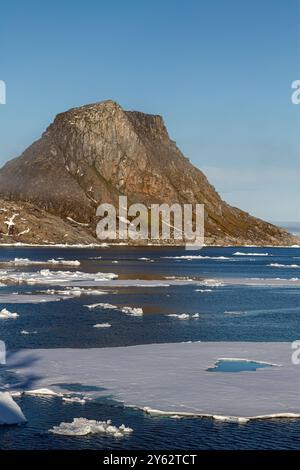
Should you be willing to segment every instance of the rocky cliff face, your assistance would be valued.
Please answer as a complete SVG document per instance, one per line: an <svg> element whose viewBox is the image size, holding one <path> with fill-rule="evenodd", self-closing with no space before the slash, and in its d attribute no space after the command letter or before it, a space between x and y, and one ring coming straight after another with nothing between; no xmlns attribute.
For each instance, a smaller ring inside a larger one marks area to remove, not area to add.
<svg viewBox="0 0 300 470"><path fill-rule="evenodd" d="M223 201L202 172L196 168L188 161L169 137L162 117L124 110L112 100L72 109L58 115L39 140L32 145L18 158L7 163L0 171L0 196L7 201L12 200L17 204L26 204L34 210L42 210L45 217L56 217L58 226L63 227L62 232L66 230L70 241L79 237L81 241L86 237L86 244L95 238L95 212L98 205L103 202L117 203L119 195L128 195L129 202L158 203L204 203L206 214L206 242L214 244L271 244L282 245L295 243L296 239L283 230L259 220L240 210L232 207ZM0 228L3 237L17 237L17 233L9 235L1 227L1 211L0 213ZM45 239L53 239L54 235L45 234ZM66 241L64 235L61 243ZM69 225L67 230L63 224Z"/></svg>

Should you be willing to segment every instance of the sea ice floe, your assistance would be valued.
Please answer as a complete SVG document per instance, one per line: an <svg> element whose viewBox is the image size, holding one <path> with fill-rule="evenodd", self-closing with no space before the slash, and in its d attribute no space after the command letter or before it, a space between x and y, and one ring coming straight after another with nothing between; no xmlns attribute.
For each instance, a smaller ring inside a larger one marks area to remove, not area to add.
<svg viewBox="0 0 300 470"><path fill-rule="evenodd" d="M203 292L201 293L209 292L213 292L213 290L211 289L195 289L195 292Z"/></svg>
<svg viewBox="0 0 300 470"><path fill-rule="evenodd" d="M272 263L268 265L269 267L280 268L295 269L299 269L300 267L300 265L294 264L287 265L278 263Z"/></svg>
<svg viewBox="0 0 300 470"><path fill-rule="evenodd" d="M166 256L162 257L162 259L166 259L185 260L197 260L202 259L221 260L227 260L231 259L229 257L221 256L212 256L194 255L183 255L181 256Z"/></svg>
<svg viewBox="0 0 300 470"><path fill-rule="evenodd" d="M92 326L95 328L107 328L111 327L111 324L109 323L98 323Z"/></svg>
<svg viewBox="0 0 300 470"><path fill-rule="evenodd" d="M104 295L108 293L109 292L97 289L87 288L73 287L71 287L67 289L49 289L45 291L41 291L49 295L69 296L72 297L79 297L82 295Z"/></svg>
<svg viewBox="0 0 300 470"><path fill-rule="evenodd" d="M293 364L291 358L293 351L290 343L236 342L196 342L192 343L156 344L114 348L72 349L25 349L8 356L6 368L20 377L20 389L33 374L36 378L35 387L69 393L64 384L80 383L83 395L100 396L110 396L126 405L144 409L151 413L155 410L167 416L210 416L216 419L243 421L256 418L291 417L300 417L300 403L299 399L300 379L299 366ZM268 363L281 366L258 369L252 373L245 371L233 373L224 372L212 373L206 370L220 358L243 359L251 361ZM92 386L94 391L88 391Z"/></svg>
<svg viewBox="0 0 300 470"><path fill-rule="evenodd" d="M0 281L11 283L20 284L24 283L29 284L53 284L57 285L66 284L70 285L71 284L75 285L79 282L86 281L93 283L95 281L108 281L119 277L113 273L89 273L77 271L52 271L48 269L43 269L37 272L24 272L0 271Z"/></svg>
<svg viewBox="0 0 300 470"><path fill-rule="evenodd" d="M190 318L189 314L181 313L183 314L169 314L166 316L171 317L177 318L181 320L188 320Z"/></svg>
<svg viewBox="0 0 300 470"><path fill-rule="evenodd" d="M127 306L120 308L120 311L128 315L137 316L141 316L143 315L143 311L142 308L132 307Z"/></svg>
<svg viewBox="0 0 300 470"><path fill-rule="evenodd" d="M96 303L94 304L86 305L84 306L91 310L99 308L108 309L110 309L115 310L119 308L115 305L108 303Z"/></svg>
<svg viewBox="0 0 300 470"><path fill-rule="evenodd" d="M260 256L264 257L268 256L272 256L271 254L267 253L263 253L243 252L236 252L232 254L234 255L232 256L248 256L246 257L253 256L257 257Z"/></svg>
<svg viewBox="0 0 300 470"><path fill-rule="evenodd" d="M199 313L191 314L181 313L183 314L170 314L166 315L169 317L173 317L176 318L180 320L188 320L192 318L194 318L195 319L200 317L200 315Z"/></svg>
<svg viewBox="0 0 300 470"><path fill-rule="evenodd" d="M112 425L111 420L103 421L89 420L85 418L74 418L72 423L62 423L58 426L54 426L49 432L60 435L71 436L84 436L90 434L100 434L109 435L115 437L122 437L130 435L133 431L132 429L123 425L119 426L119 427Z"/></svg>
<svg viewBox="0 0 300 470"><path fill-rule="evenodd" d="M45 261L39 260L31 260L27 258L14 258L14 260L6 261L1 261L0 264L11 265L16 266L45 265L58 265L75 266L79 266L80 262L77 260L52 259L46 260Z"/></svg>
<svg viewBox="0 0 300 470"><path fill-rule="evenodd" d="M20 334L25 335L37 334L37 331L31 331L31 332L26 330L22 330L20 333Z"/></svg>
<svg viewBox="0 0 300 470"><path fill-rule="evenodd" d="M15 319L19 317L19 314L17 313L13 313L8 310L5 308L3 308L0 312L0 319L5 319L3 320L10 319Z"/></svg>
<svg viewBox="0 0 300 470"><path fill-rule="evenodd" d="M86 305L84 306L91 310L100 308L106 310L117 310L128 315L135 316L142 316L143 312L142 308L136 307L125 306L123 307L118 306L108 303L94 303L96 304Z"/></svg>
<svg viewBox="0 0 300 470"><path fill-rule="evenodd" d="M5 304L35 304L49 302L53 302L62 300L66 299L66 296L53 295L53 296L47 295L31 294L6 293L8 294L0 294L0 303Z"/></svg>
<svg viewBox="0 0 300 470"><path fill-rule="evenodd" d="M250 286L259 287L257 286L266 287L275 287L273 286L282 287L291 287L300 286L300 278L294 277L289 279L287 278L281 278L280 277L276 278L224 278L220 281L223 286L230 285L237 285Z"/></svg>

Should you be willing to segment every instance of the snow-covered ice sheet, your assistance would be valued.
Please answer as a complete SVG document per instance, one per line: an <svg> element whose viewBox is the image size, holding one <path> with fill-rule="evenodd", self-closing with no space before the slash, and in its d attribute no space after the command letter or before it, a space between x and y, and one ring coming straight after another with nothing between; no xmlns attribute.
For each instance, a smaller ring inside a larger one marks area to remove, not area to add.
<svg viewBox="0 0 300 470"><path fill-rule="evenodd" d="M178 343L145 345L115 348L85 349L22 350L9 356L7 368L24 375L24 380L33 375L37 378L33 388L45 388L68 394L68 384L77 383L87 387L84 393L89 394L89 387L99 387L99 391L92 394L110 395L128 406L135 406L151 413L163 413L173 415L213 416L217 419L245 422L250 418L283 417L300 417L300 366L293 365L291 361L292 350L290 343L212 342ZM221 372L214 374L206 370L223 357L266 362L277 366L251 372L247 371L237 373Z"/></svg>

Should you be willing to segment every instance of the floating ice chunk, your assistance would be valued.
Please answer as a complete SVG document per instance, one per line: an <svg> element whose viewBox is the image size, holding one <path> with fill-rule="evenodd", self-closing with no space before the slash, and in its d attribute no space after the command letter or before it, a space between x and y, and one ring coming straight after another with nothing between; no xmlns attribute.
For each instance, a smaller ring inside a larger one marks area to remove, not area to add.
<svg viewBox="0 0 300 470"><path fill-rule="evenodd" d="M57 290L53 289L49 289L45 291L41 291L43 292L50 295L58 295L74 297L79 297L82 295L103 295L107 294L107 291L89 288L71 287L67 289L59 289Z"/></svg>
<svg viewBox="0 0 300 470"><path fill-rule="evenodd" d="M200 314L199 313L191 314L184 313L180 314L169 314L166 316L177 318L181 320L197 319L200 318Z"/></svg>
<svg viewBox="0 0 300 470"><path fill-rule="evenodd" d="M0 312L0 319L15 319L19 317L20 316L16 313L13 313L8 310L5 308L3 308Z"/></svg>
<svg viewBox="0 0 300 470"><path fill-rule="evenodd" d="M280 268L288 268L295 269L300 268L300 265L295 264L287 265L282 264L278 263L272 263L268 265L269 267Z"/></svg>
<svg viewBox="0 0 300 470"><path fill-rule="evenodd" d="M114 309L112 310L118 309L118 307L112 304L108 303L94 303L96 304L86 305L84 306L91 310L92 309L102 308L105 309Z"/></svg>
<svg viewBox="0 0 300 470"><path fill-rule="evenodd" d="M264 257L269 256L273 256L268 253L255 253L247 252L249 253L241 252L237 252L233 253L233 256L262 256Z"/></svg>
<svg viewBox="0 0 300 470"><path fill-rule="evenodd" d="M77 403L83 405L86 403L86 400L82 398L78 397L64 397L62 398L63 402L68 403Z"/></svg>
<svg viewBox="0 0 300 470"><path fill-rule="evenodd" d="M37 331L34 331L30 332L26 330L23 330L19 333L23 335L37 334Z"/></svg>
<svg viewBox="0 0 300 470"><path fill-rule="evenodd" d="M113 279L117 279L118 275L111 273L89 273L77 271L52 271L48 269L43 269L37 272L14 272L0 271L0 281L13 282L17 284L26 283L31 285L34 284L57 284L55 285L75 283L83 281L87 281L93 283L96 281L106 282Z"/></svg>
<svg viewBox="0 0 300 470"><path fill-rule="evenodd" d="M191 315L184 313L180 314L169 314L166 316L177 318L181 320L187 320L191 317L189 316Z"/></svg>
<svg viewBox="0 0 300 470"><path fill-rule="evenodd" d="M205 279L205 280L200 282L199 284L204 286L213 287L220 287L224 286L224 282L216 279Z"/></svg>
<svg viewBox="0 0 300 470"><path fill-rule="evenodd" d="M80 266L80 261L76 260L52 259L44 261L38 260L31 260L27 258L15 258L14 260L1 262L1 264L4 264L18 266L42 265L57 265L76 266Z"/></svg>
<svg viewBox="0 0 300 470"><path fill-rule="evenodd" d="M60 265L75 266L79 266L81 264L80 261L76 260L60 260L50 259L52 260L48 260L47 264Z"/></svg>
<svg viewBox="0 0 300 470"><path fill-rule="evenodd" d="M195 289L195 292L202 292L203 293L207 292L211 292L214 290L210 289Z"/></svg>
<svg viewBox="0 0 300 470"><path fill-rule="evenodd" d="M137 316L141 316L143 315L143 311L142 308L139 308L126 306L122 308L121 307L121 312L126 314L128 315Z"/></svg>
<svg viewBox="0 0 300 470"><path fill-rule="evenodd" d="M195 260L202 259L221 260L227 260L231 259L229 257L221 256L212 256L194 255L183 255L181 256L165 256L161 258L166 259L170 259L181 260L179 259L186 260Z"/></svg>
<svg viewBox="0 0 300 470"><path fill-rule="evenodd" d="M95 328L107 328L111 327L111 324L109 323L99 323L92 326Z"/></svg>
<svg viewBox="0 0 300 470"><path fill-rule="evenodd" d="M130 428L126 427L123 424L119 427L112 425L110 420L104 421L89 420L85 418L74 418L72 423L62 423L58 426L54 426L49 432L60 435L73 436L84 436L90 434L103 434L110 435L114 437L123 437L132 433L134 431Z"/></svg>
<svg viewBox="0 0 300 470"><path fill-rule="evenodd" d="M20 407L15 402L11 396L8 392L3 392L5 393L0 393L0 425L20 424L26 422L26 419Z"/></svg>
<svg viewBox="0 0 300 470"><path fill-rule="evenodd" d="M224 314L230 316L238 316L243 315L247 313L246 311L225 311Z"/></svg>
<svg viewBox="0 0 300 470"><path fill-rule="evenodd" d="M128 315L137 316L142 316L143 312L142 308L132 307L127 306L121 307L108 303L95 303L97 304L86 305L84 306L90 309L95 309L100 308L110 310L119 310L119 311Z"/></svg>

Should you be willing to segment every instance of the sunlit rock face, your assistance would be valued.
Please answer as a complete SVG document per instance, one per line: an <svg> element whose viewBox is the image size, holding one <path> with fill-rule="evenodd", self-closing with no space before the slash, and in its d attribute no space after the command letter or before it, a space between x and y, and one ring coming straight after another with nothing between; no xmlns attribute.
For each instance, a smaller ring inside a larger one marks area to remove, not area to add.
<svg viewBox="0 0 300 470"><path fill-rule="evenodd" d="M72 242L77 236L89 243L95 236L95 212L98 205L104 202L117 204L119 195L128 195L129 203L138 202L147 204L156 203L198 203L205 204L206 219L205 224L206 243L215 244L263 244L288 245L296 243L296 239L283 230L261 221L238 209L232 207L223 201L202 172L193 166L177 147L174 141L170 139L162 117L134 111L125 111L116 103L111 100L72 109L58 115L39 140L31 145L20 157L7 163L0 172L0 196L18 203L32 203L33 211L37 208L57 217L58 237L51 228L42 238L63 242L64 231ZM2 234L15 237L18 232L17 225L7 234L3 214L0 210L0 229ZM83 226L70 223L68 217L87 225ZM30 236L22 233L22 241L31 241ZM61 228L61 223L67 223L68 227Z"/></svg>

